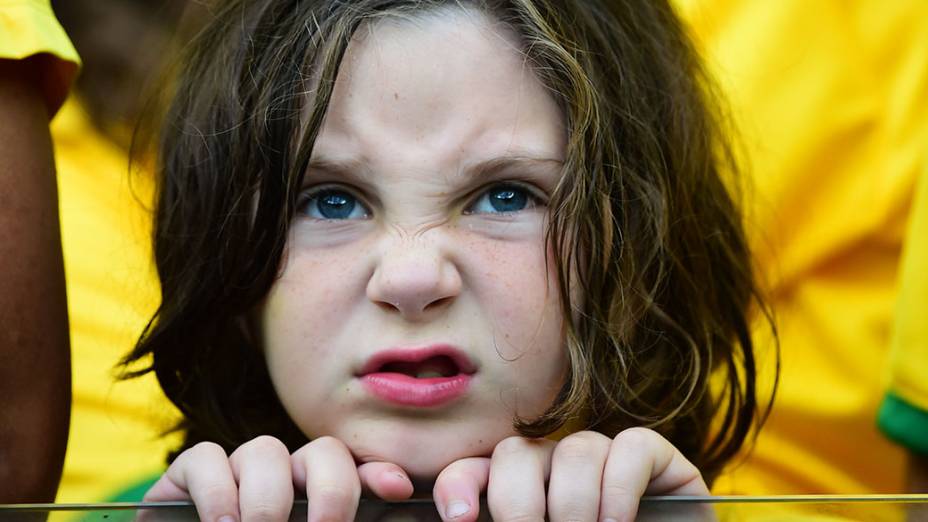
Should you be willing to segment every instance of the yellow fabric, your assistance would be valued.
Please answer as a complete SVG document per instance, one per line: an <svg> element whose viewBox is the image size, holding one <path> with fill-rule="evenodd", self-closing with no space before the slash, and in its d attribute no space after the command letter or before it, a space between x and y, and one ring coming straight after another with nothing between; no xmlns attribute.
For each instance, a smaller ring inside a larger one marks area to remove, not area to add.
<svg viewBox="0 0 928 522"><path fill-rule="evenodd" d="M903 492L904 452L880 435L875 425L876 412L884 391L898 264L914 183L928 156L928 16L928 4L922 0L840 2L836 0L756 2L725 0L676 0L681 13L691 25L699 43L727 95L743 143L744 157L753 186L747 195L749 232L778 322L783 364L776 405L750 456L716 483L716 493L789 494ZM759 326L754 337L762 350L771 346L769 331ZM769 377L772 359L765 356L762 371Z"/></svg>
<svg viewBox="0 0 928 522"><path fill-rule="evenodd" d="M140 202L150 202L153 189L152 178L136 173L129 179L127 153L103 137L92 126L77 102L72 99L65 104L52 126L58 174L62 237L71 327L73 379L73 405L68 450L57 502L103 501L136 482L163 470L167 451L179 442L176 437L161 438L159 434L177 418L175 410L163 395L153 375L127 382L115 381L113 368L132 346L160 299L157 279L149 255L150 216Z"/></svg>
<svg viewBox="0 0 928 522"><path fill-rule="evenodd" d="M46 53L55 57L42 72L42 88L49 110L49 114L54 114L63 102L78 70L79 60L77 53L55 17L48 0L0 0L0 58L14 59L18 60L42 53Z"/></svg>
<svg viewBox="0 0 928 522"><path fill-rule="evenodd" d="M926 169L919 185L906 243L901 271L900 288L892 346L892 359L890 381L890 389L897 397L928 413L928 169ZM922 436L928 440L928 430Z"/></svg>

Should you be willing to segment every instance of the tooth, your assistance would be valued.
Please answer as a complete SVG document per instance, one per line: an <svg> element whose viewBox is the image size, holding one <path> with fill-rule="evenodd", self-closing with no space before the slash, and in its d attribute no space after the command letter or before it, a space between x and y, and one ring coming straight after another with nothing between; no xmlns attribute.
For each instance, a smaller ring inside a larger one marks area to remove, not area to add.
<svg viewBox="0 0 928 522"><path fill-rule="evenodd" d="M433 370L424 370L416 374L416 378L431 378L442 377L442 374L440 372Z"/></svg>

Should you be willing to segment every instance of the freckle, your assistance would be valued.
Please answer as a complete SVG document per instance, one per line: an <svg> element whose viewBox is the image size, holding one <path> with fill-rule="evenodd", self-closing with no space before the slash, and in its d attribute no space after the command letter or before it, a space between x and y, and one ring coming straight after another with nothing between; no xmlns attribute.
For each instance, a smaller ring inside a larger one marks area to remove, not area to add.
<svg viewBox="0 0 928 522"><path fill-rule="evenodd" d="M398 98L398 93L396 92L394 92L394 99L397 100L398 100L399 96Z"/></svg>

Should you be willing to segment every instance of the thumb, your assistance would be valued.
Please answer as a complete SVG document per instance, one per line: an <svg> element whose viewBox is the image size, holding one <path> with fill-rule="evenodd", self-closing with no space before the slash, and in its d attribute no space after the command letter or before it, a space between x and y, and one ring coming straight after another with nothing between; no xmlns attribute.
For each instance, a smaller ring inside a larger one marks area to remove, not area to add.
<svg viewBox="0 0 928 522"><path fill-rule="evenodd" d="M386 501L398 501L410 498L414 490L412 482L404 470L395 464L384 462L372 462L361 464L357 469L362 488L367 491Z"/></svg>
<svg viewBox="0 0 928 522"><path fill-rule="evenodd" d="M472 522L476 520L479 513L479 502L480 494L487 488L490 468L490 459L483 457L472 457L456 461L446 467L437 477L433 491L433 496L436 506L443 521L466 522Z"/></svg>

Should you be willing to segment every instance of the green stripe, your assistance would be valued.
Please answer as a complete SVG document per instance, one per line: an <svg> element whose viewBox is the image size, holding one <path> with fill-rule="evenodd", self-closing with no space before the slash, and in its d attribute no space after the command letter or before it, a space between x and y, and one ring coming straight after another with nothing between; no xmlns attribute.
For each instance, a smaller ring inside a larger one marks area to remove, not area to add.
<svg viewBox="0 0 928 522"><path fill-rule="evenodd" d="M160 478L161 473L148 477L135 483L107 499L106 502L141 502L145 494L156 481Z"/></svg>
<svg viewBox="0 0 928 522"><path fill-rule="evenodd" d="M909 403L893 393L887 393L879 410L877 422L879 427L887 437L917 453L928 455L928 412Z"/></svg>

